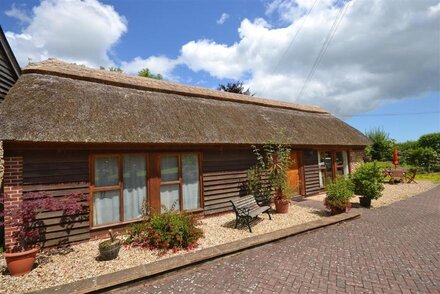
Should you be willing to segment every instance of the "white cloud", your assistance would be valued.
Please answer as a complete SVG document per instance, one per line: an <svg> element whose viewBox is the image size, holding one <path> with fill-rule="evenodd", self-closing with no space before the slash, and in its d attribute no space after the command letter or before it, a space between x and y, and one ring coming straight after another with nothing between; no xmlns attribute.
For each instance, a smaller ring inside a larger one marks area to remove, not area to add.
<svg viewBox="0 0 440 294"><path fill-rule="evenodd" d="M121 69L130 74L137 74L140 70L144 68L148 68L152 73L156 74L160 74L166 78L172 80L176 78L172 74L173 69L180 63L176 60L169 59L163 56L152 56L146 59L139 57L134 58L131 62L122 62Z"/></svg>
<svg viewBox="0 0 440 294"><path fill-rule="evenodd" d="M29 23L31 21L31 17L28 14L24 7L21 8L16 6L15 3L13 3L10 9L6 11L5 12L6 15L17 19L21 22L25 23Z"/></svg>
<svg viewBox="0 0 440 294"><path fill-rule="evenodd" d="M331 0L321 1L304 22L305 12L309 11L314 1L291 1L283 0L270 3L267 10L268 15L276 13L285 21L290 19L290 23L284 27L272 28L263 18L252 21L244 19L238 29L240 40L232 45L220 44L210 40L191 41L181 47L181 56L177 58L194 71L205 71L216 78L246 79L246 85L258 95L293 102L315 104L322 106L339 115L348 115L373 109L383 101L418 96L430 91L440 91L440 35L438 31L440 20L438 1L434 0L418 1L406 0L398 1L372 0L358 0L335 6ZM298 94L334 21L338 17L340 6L350 5L323 59L301 97ZM290 42L301 27L301 31L293 43ZM286 7L290 7L291 14L286 13Z"/></svg>
<svg viewBox="0 0 440 294"><path fill-rule="evenodd" d="M229 14L225 13L222 13L222 14L218 20L217 19L217 24L224 24L229 17Z"/></svg>
<svg viewBox="0 0 440 294"><path fill-rule="evenodd" d="M75 62L96 67L114 65L109 55L113 47L127 30L127 26L125 18L117 13L112 6L103 4L95 0L44 0L32 9L32 13L27 20L28 24L21 33L6 32L7 37L21 66L27 65L28 57L34 62L52 57L56 57L69 62ZM22 14L15 12L7 15L17 18L27 14L21 10ZM14 11L13 5L10 11Z"/></svg>

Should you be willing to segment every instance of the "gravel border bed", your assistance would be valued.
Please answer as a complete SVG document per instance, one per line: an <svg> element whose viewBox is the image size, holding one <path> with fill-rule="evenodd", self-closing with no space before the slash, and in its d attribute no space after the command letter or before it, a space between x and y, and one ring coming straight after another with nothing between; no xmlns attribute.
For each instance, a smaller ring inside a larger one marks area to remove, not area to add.
<svg viewBox="0 0 440 294"><path fill-rule="evenodd" d="M47 251L38 255L36 268L26 276L20 277L13 277L7 274L0 275L0 293L23 293L46 288L79 280L113 272L167 258L173 256L188 253L185 251L159 256L157 251L135 248L121 248L118 259L110 261L97 261L99 240L77 244L67 248L62 252ZM288 214L274 214L271 222L265 214L255 221L252 234L244 226L234 230L235 215L232 213L201 219L201 227L204 231L205 235L196 251L201 249L223 244L253 236L317 220L326 215L321 211L291 204ZM0 265L2 272L6 273L6 264L4 258L1 258Z"/></svg>
<svg viewBox="0 0 440 294"><path fill-rule="evenodd" d="M385 188L383 192L382 197L377 200L372 200L372 208L376 208L388 205L398 201L400 201L416 195L429 190L439 185L430 181L422 181L420 180L415 183L405 184L407 183L399 184L394 184L384 183ZM325 197L326 197L325 193L324 193L306 198L310 200L320 201L324 201ZM355 196L351 201L353 203L359 203L359 196Z"/></svg>

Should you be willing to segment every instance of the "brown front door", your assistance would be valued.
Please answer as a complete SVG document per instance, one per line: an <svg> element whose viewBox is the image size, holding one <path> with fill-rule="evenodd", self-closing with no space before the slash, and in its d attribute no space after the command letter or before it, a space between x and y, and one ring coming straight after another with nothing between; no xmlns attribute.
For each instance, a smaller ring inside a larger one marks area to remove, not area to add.
<svg viewBox="0 0 440 294"><path fill-rule="evenodd" d="M300 186L299 165L299 161L298 152L294 151L295 152L291 152L291 159L292 163L288 171L287 176L290 187L293 188L298 194L300 191Z"/></svg>

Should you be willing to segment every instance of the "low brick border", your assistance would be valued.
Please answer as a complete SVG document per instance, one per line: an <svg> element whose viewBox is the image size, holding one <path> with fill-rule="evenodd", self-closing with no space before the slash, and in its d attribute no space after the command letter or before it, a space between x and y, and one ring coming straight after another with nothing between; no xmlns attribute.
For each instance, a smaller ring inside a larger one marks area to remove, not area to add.
<svg viewBox="0 0 440 294"><path fill-rule="evenodd" d="M107 274L53 287L31 292L35 294L60 293L88 293L113 287L130 282L148 278L193 265L242 251L248 249L292 236L345 221L351 220L360 216L360 212L351 211L350 212L337 215L298 225L268 233L263 234L208 248L138 266Z"/></svg>

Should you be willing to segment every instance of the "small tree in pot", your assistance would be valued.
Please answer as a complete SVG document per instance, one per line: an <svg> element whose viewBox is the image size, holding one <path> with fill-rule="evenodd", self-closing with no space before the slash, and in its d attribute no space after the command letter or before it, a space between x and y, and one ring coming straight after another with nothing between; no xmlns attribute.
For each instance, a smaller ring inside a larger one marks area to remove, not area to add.
<svg viewBox="0 0 440 294"><path fill-rule="evenodd" d="M261 181L258 187L264 187L263 193L269 197L273 197L277 213L287 213L291 197L293 196L293 192L288 183L287 178L287 173L290 165L292 164L291 159L291 149L283 144L269 144L264 145L262 151L253 145L254 153L257 158L257 164L254 169L264 176L259 176ZM265 183L263 182L263 178L267 179Z"/></svg>
<svg viewBox="0 0 440 294"><path fill-rule="evenodd" d="M326 185L326 189L327 195L324 201L324 205L329 209L332 215L343 213L351 208L351 204L350 200L354 195L354 187L352 181L348 178L342 177L338 177L335 181L330 183Z"/></svg>
<svg viewBox="0 0 440 294"><path fill-rule="evenodd" d="M362 165L357 169L352 178L354 185L354 190L355 194L360 195L360 204L365 207L371 207L371 200L380 198L384 189L383 180L383 175L380 169L374 161L370 163L366 163Z"/></svg>
<svg viewBox="0 0 440 294"><path fill-rule="evenodd" d="M9 272L14 276L20 276L30 272L35 261L36 255L38 251L38 244L44 231L44 227L42 223L37 220L37 215L42 212L57 211L63 211L64 214L69 216L78 214L83 211L83 207L78 201L82 200L83 194L70 194L60 199L54 198L43 192L38 193L29 193L25 195L22 203L17 207L11 211L11 221L10 226L18 229L12 234L18 243L8 248L4 254Z"/></svg>

